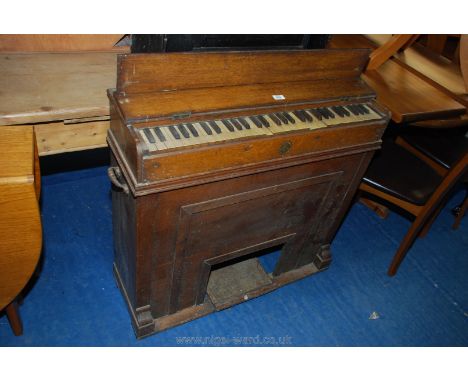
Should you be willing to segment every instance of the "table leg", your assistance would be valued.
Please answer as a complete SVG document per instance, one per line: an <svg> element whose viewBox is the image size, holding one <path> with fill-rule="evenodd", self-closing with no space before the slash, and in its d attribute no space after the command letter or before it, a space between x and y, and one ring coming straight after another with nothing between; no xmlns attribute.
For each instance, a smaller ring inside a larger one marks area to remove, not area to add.
<svg viewBox="0 0 468 382"><path fill-rule="evenodd" d="M23 328L20 316L19 315L18 309L18 305L16 300L15 300L9 304L6 308L6 313L11 327L13 332L16 336L20 336L23 332Z"/></svg>

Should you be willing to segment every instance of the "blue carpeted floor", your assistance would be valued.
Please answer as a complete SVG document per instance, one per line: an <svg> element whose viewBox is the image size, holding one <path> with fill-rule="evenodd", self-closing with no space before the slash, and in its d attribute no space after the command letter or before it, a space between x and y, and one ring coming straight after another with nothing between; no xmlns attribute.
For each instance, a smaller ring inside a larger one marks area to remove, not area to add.
<svg viewBox="0 0 468 382"><path fill-rule="evenodd" d="M451 199L426 238L417 240L395 278L386 276L386 268L411 222L393 213L384 221L359 204L354 205L341 228L332 246L333 262L329 270L287 286L274 292L226 310L208 316L139 341L135 339L126 308L112 276L113 247L112 238L110 188L104 167L43 177L42 211L44 235L43 265L40 276L25 298L20 308L24 326L24 336L13 337L5 316L0 317L0 344L10 346L174 346L181 344L280 344L314 346L468 346L468 218L464 219L458 232L450 229L453 220L449 210L464 197L460 192ZM266 264L274 260L267 257Z"/></svg>

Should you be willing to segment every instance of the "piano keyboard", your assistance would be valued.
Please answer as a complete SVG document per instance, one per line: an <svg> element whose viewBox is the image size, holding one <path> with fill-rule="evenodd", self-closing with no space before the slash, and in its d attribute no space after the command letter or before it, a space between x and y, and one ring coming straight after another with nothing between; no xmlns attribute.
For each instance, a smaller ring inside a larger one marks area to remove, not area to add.
<svg viewBox="0 0 468 382"><path fill-rule="evenodd" d="M322 128L346 123L359 122L379 119L383 118L367 104L354 104L343 106L334 106L285 112L277 112L269 114L189 123L181 123L172 125L143 128L139 130L141 136L150 151L156 151L208 143L212 143L243 138L285 133L286 132Z"/></svg>

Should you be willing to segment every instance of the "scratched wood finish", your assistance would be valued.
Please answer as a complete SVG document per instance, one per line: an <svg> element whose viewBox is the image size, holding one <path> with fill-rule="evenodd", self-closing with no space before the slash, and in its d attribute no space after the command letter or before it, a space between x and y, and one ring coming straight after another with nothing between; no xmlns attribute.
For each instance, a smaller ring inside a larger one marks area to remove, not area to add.
<svg viewBox="0 0 468 382"><path fill-rule="evenodd" d="M109 115L109 106L106 96L106 89L115 86L116 72L116 53L35 53L33 54L0 54L0 125L26 124L44 122L62 121L67 119L92 117Z"/></svg>
<svg viewBox="0 0 468 382"><path fill-rule="evenodd" d="M117 83L117 92L137 93L166 90L173 90L254 84L282 82L287 78L291 81L306 81L324 79L355 77L361 70L366 61L368 52L359 49L351 51L314 51L315 55L310 55L308 51L248 52L237 52L229 54L211 52L201 53L136 54L119 56L119 77Z"/></svg>
<svg viewBox="0 0 468 382"><path fill-rule="evenodd" d="M389 119L388 113L373 102L374 94L358 77L369 52L361 51L336 52L310 51L305 54L227 53L178 55L166 55L165 60L148 55L127 56L118 69L119 83L130 92L109 89L111 120L108 135L114 186L112 191L115 252L114 270L117 282L127 304L137 337L146 336L255 297L327 268L331 261L330 245L375 150L380 147L380 139ZM352 103L358 100L370 102L383 118L378 120L354 123L311 131L306 130L267 137L181 148L158 154L147 152L137 133L140 127L171 120L170 113L193 112L186 118L178 119L178 123L240 115L252 115L278 109L290 111L305 105L325 106ZM214 305L206 293L212 268L275 246L281 246L281 255L274 271L265 284ZM264 69L272 64L272 57L282 57L282 69L268 74ZM272 91L286 94L287 102L277 103L271 97ZM223 69L225 64L235 65L236 71L227 73ZM196 73L201 74L195 83L184 83ZM175 67L189 75L186 81L176 73ZM242 65L236 60L240 57L249 57ZM220 73L227 75L223 86ZM298 65L298 56L307 65ZM162 91L165 87L178 90ZM199 70L192 64L198 61ZM289 149L282 152L285 143Z"/></svg>

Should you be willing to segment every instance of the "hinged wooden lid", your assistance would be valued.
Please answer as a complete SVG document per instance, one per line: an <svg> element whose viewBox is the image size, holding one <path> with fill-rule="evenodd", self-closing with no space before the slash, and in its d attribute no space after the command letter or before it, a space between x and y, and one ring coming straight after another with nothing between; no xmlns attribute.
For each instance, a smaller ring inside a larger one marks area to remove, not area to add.
<svg viewBox="0 0 468 382"><path fill-rule="evenodd" d="M359 78L368 57L369 49L337 50L332 50L219 52L150 54L127 54L118 56L118 67L117 88L113 94L125 120L130 121L148 120L185 114L207 113L223 110L250 109L260 106L297 104L303 102L353 96L370 96L374 94Z"/></svg>

